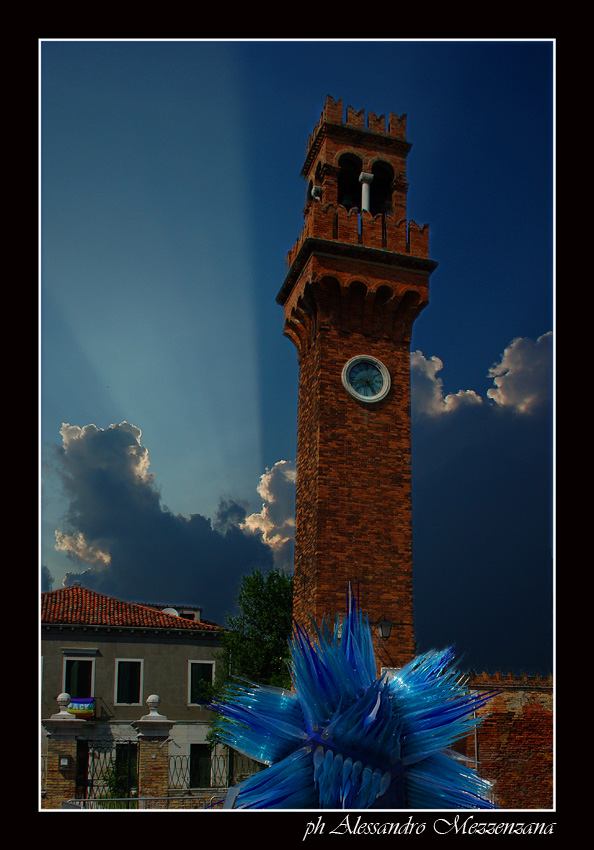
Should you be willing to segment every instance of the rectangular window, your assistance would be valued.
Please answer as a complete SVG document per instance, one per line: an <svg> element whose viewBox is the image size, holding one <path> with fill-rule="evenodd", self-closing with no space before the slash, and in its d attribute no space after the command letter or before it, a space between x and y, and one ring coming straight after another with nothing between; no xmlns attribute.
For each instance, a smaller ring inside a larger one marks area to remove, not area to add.
<svg viewBox="0 0 594 850"><path fill-rule="evenodd" d="M141 659L116 659L116 677L115 704L128 704L137 705L141 704L141 690L142 668L143 663Z"/></svg>
<svg viewBox="0 0 594 850"><path fill-rule="evenodd" d="M206 744L190 744L190 788L209 788L211 785L211 752L210 747Z"/></svg>
<svg viewBox="0 0 594 850"><path fill-rule="evenodd" d="M137 745L134 743L117 743L115 749L115 759L112 763L112 772L110 778L110 793L115 797L120 797L129 798L132 794L132 790L138 788L138 762Z"/></svg>
<svg viewBox="0 0 594 850"><path fill-rule="evenodd" d="M93 697L93 675L94 661L89 659L72 657L65 659L64 670L64 691L69 694L73 699Z"/></svg>
<svg viewBox="0 0 594 850"><path fill-rule="evenodd" d="M214 679L214 662L189 661L189 704L200 704L210 700L212 693L212 686Z"/></svg>

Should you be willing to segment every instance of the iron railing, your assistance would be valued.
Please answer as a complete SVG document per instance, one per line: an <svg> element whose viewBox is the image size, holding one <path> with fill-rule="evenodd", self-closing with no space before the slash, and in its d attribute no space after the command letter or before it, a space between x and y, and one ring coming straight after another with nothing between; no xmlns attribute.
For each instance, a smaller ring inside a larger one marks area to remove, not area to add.
<svg viewBox="0 0 594 850"><path fill-rule="evenodd" d="M136 742L109 739L84 741L84 756L77 772L76 798L72 801L77 807L92 808L150 808L152 804L137 796L139 782ZM159 798L150 798L158 801L157 808L209 808L218 800L222 802L229 788L241 782L250 775L261 770L264 766L247 757L226 749L211 751L210 758L202 759L198 762L189 755L169 755L168 797L164 799L166 804ZM41 757L41 792L45 791L46 756Z"/></svg>
<svg viewBox="0 0 594 850"><path fill-rule="evenodd" d="M161 809L209 810L222 808L226 794L206 794L204 795L175 795L167 797L150 797L71 799L62 803L62 809L103 810L120 810L125 809L138 810Z"/></svg>
<svg viewBox="0 0 594 850"><path fill-rule="evenodd" d="M194 763L189 755L174 755L169 757L169 790L189 790L209 788L214 789L227 788L242 781L248 776L262 769L262 765L247 757L231 751L211 754L210 763L206 770L196 771Z"/></svg>

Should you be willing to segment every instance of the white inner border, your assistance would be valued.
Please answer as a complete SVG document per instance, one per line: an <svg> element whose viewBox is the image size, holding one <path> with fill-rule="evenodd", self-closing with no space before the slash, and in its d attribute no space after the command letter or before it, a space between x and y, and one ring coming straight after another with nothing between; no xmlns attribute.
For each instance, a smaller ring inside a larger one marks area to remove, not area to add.
<svg viewBox="0 0 594 850"><path fill-rule="evenodd" d="M384 399L390 389L391 383L390 375L383 363L373 356L364 354L355 356L348 361L343 368L341 377L343 385L349 394L357 400L367 403L374 403ZM383 379L383 386L379 393L373 396L364 396L357 392L351 385L349 379L349 374L352 367L362 361L368 361L374 364L379 370Z"/></svg>

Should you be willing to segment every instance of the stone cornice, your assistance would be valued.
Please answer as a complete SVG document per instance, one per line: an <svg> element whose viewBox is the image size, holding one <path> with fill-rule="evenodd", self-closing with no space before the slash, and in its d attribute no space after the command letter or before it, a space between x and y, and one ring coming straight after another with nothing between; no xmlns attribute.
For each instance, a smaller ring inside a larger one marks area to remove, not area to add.
<svg viewBox="0 0 594 850"><path fill-rule="evenodd" d="M87 636L94 633L105 634L122 633L144 635L173 635L180 638L187 637L191 638L198 636L211 639L215 642L218 641L219 635L223 628L214 631L211 629L189 628L177 629L160 627L142 626L106 625L98 625L42 623L42 632L70 632L83 633Z"/></svg>
<svg viewBox="0 0 594 850"><path fill-rule="evenodd" d="M380 266L390 266L422 271L431 273L439 265L436 261L407 254L397 253L355 244L322 239L314 237L306 237L290 269L276 298L277 303L283 306L289 296L298 277L310 256L313 254L347 258L351 260L358 260L368 263L374 263Z"/></svg>

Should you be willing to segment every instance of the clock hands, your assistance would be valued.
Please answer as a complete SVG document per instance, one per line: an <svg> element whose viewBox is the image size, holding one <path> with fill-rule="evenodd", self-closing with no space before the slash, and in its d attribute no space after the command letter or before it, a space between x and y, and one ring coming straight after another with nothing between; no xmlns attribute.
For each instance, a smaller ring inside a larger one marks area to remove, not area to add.
<svg viewBox="0 0 594 850"><path fill-rule="evenodd" d="M355 397L361 400L371 402L379 401L385 397L390 387L390 376L384 365L378 360L370 356L358 356L350 359L343 369L342 378L345 389Z"/></svg>
<svg viewBox="0 0 594 850"><path fill-rule="evenodd" d="M354 366L351 371L351 384L356 391L366 396L375 396L381 389L383 384L383 380L380 372L374 364L367 362L362 362Z"/></svg>

